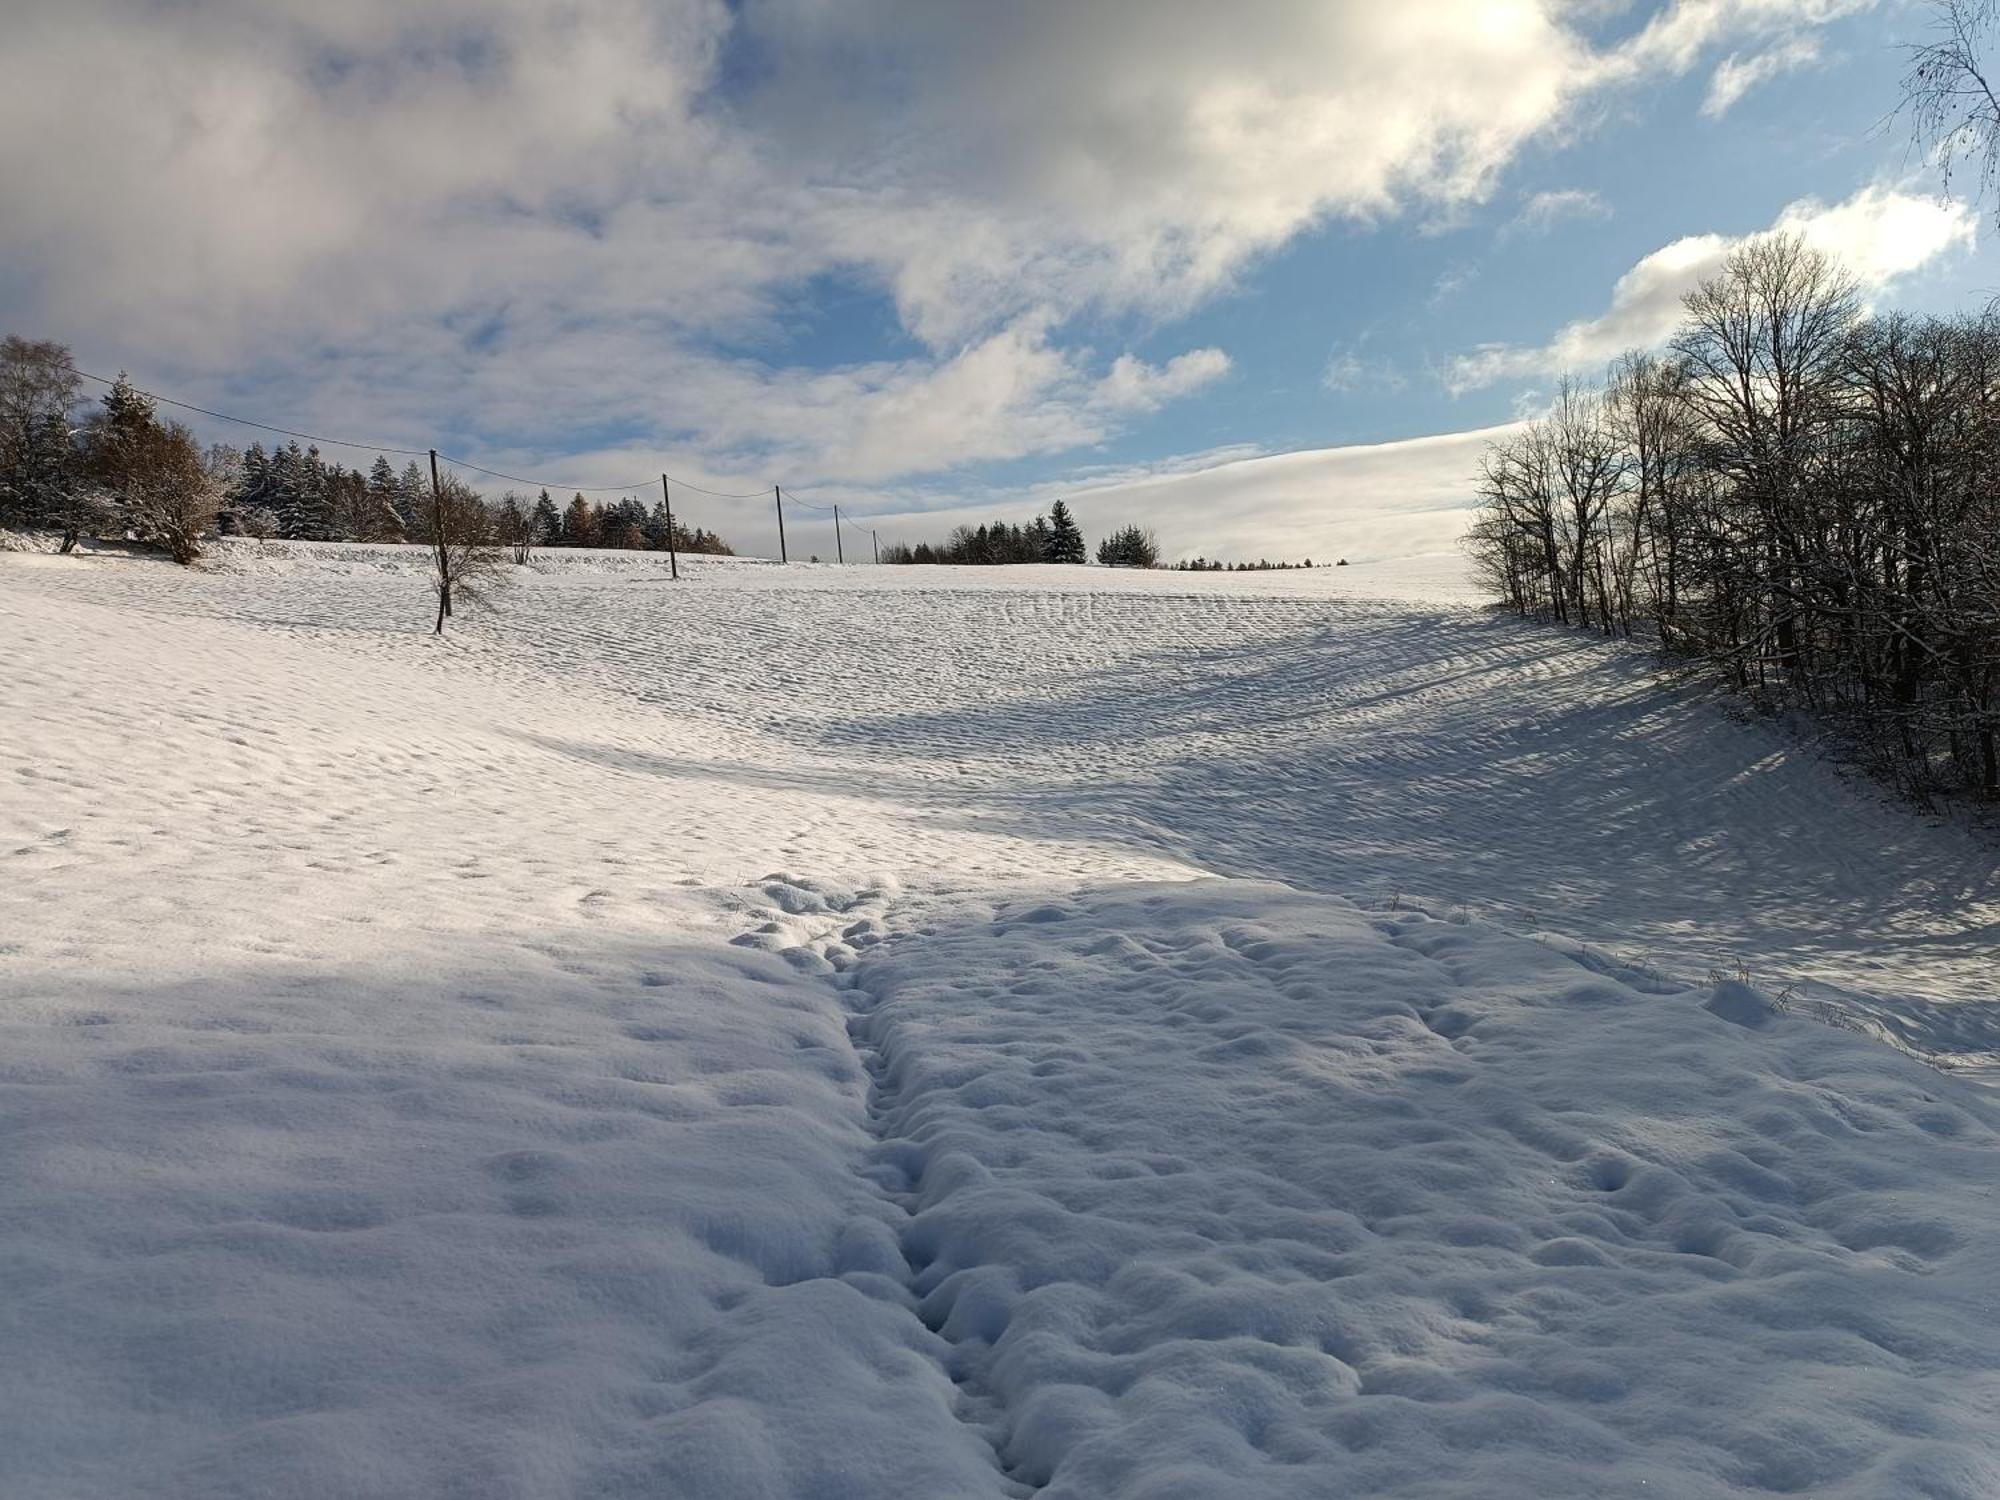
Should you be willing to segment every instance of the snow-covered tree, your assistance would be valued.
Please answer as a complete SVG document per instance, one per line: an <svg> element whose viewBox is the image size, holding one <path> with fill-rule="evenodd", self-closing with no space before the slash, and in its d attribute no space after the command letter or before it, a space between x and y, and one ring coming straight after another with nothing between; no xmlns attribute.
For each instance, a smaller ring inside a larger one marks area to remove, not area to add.
<svg viewBox="0 0 2000 1500"><path fill-rule="evenodd" d="M555 505L548 491L544 487L536 500L532 514L533 541L538 545L560 545L563 535L562 515Z"/></svg>

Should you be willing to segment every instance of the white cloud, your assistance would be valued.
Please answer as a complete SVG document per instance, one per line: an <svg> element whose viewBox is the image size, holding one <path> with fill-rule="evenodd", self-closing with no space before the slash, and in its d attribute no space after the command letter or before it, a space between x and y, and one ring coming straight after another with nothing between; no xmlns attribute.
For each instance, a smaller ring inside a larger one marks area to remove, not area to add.
<svg viewBox="0 0 2000 1500"><path fill-rule="evenodd" d="M1809 35L1812 30L1873 8L1876 0L1676 0L1656 14L1635 38L1615 53L1606 66L1610 72L1642 72L1660 69L1683 74L1697 63L1706 50L1732 39L1745 38L1784 43Z"/></svg>
<svg viewBox="0 0 2000 1500"><path fill-rule="evenodd" d="M1445 305L1477 281L1481 274L1481 266L1470 262L1458 262L1448 267L1437 277L1427 301L1427 305L1433 312Z"/></svg>
<svg viewBox="0 0 2000 1500"><path fill-rule="evenodd" d="M1364 335L1360 340L1336 345L1330 353L1321 373L1321 387L1329 392L1339 394L1365 389L1377 392L1394 392L1404 390L1407 379L1393 362L1385 358L1369 356L1364 352L1369 339Z"/></svg>
<svg viewBox="0 0 2000 1500"><path fill-rule="evenodd" d="M381 417L384 436L452 433L543 454L620 450L632 435L716 473L761 454L815 466L806 477L912 474L1102 441L1122 420L1198 389L1228 368L1218 350L1194 350L1158 368L1070 347L1067 331L1102 311L1168 320L1227 287L1258 257L1330 218L1436 217L1484 200L1523 146L1573 118L1580 103L1645 71L1684 71L1725 41L1781 39L1843 7L1683 0L1623 45L1594 46L1565 0L1433 0L1417 5L1169 0L994 6L979 0L574 0L556 7L530 0L180 0L20 0L0 53L0 318L186 391L217 387L235 370L273 416ZM887 294L919 353L835 371L766 367L715 351L780 346L798 304L828 277Z"/></svg>
<svg viewBox="0 0 2000 1500"><path fill-rule="evenodd" d="M1527 378L1565 370L1592 371L1627 349L1654 347L1669 339L1681 319L1683 295L1720 268L1730 251L1758 235L1730 236L1710 233L1682 238L1645 256L1617 280L1606 312L1566 324L1544 346L1484 345L1447 361L1442 378L1454 395L1509 379ZM1760 234L1798 233L1853 272L1866 291L1878 293L1898 278L1973 243L1976 220L1970 208L1877 185L1866 188L1830 208L1813 198L1793 202Z"/></svg>
<svg viewBox="0 0 2000 1500"><path fill-rule="evenodd" d="M1502 230L1502 237L1545 234L1563 220L1603 220L1612 217L1612 209L1596 192L1581 189L1544 190L1533 194Z"/></svg>
<svg viewBox="0 0 2000 1500"><path fill-rule="evenodd" d="M1711 76L1710 87L1701 111L1707 118L1721 118L1752 89L1784 73L1797 70L1817 62L1821 55L1818 39L1808 36L1794 37L1746 58L1732 53L1719 64Z"/></svg>
<svg viewBox="0 0 2000 1500"><path fill-rule="evenodd" d="M1155 367L1128 353L1120 355L1095 390L1096 405L1119 412L1152 412L1167 402L1189 394L1228 374L1232 366L1229 356L1218 348L1204 347L1172 357L1164 366Z"/></svg>

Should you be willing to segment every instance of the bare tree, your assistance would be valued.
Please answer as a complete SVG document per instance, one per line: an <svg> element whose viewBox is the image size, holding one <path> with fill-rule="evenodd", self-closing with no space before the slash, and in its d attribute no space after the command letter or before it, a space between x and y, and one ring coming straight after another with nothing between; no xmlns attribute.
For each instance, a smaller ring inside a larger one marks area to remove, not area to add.
<svg viewBox="0 0 2000 1500"><path fill-rule="evenodd" d="M442 635L447 620L453 617L455 603L474 602L505 580L502 550L496 545L492 519L479 493L454 476L439 479L433 469L431 505L423 520L423 540L430 550L430 582L439 603L434 633Z"/></svg>
<svg viewBox="0 0 2000 1500"><path fill-rule="evenodd" d="M1801 547L1812 526L1809 514L1823 492L1810 482L1843 413L1842 359L1848 335L1860 314L1859 290L1851 275L1797 234L1774 234L1750 240L1729 254L1721 270L1684 297L1687 318L1672 345L1687 367L1685 398L1701 423L1716 467L1730 478L1736 498L1754 513L1749 528L1759 537L1763 556L1742 561L1761 570L1749 591L1761 607L1751 647L1762 670L1767 639L1779 670L1794 674L1801 665Z"/></svg>
<svg viewBox="0 0 2000 1500"><path fill-rule="evenodd" d="M1955 170L1964 162L1971 165L1978 179L1973 198L1982 200L2000 173L2000 103L1991 84L1984 56L1995 19L1995 0L1931 0L1936 32L1934 41L1909 48L1909 67L1902 80L1898 113L1908 122L1913 146L1939 173L1943 189L1949 194Z"/></svg>
<svg viewBox="0 0 2000 1500"><path fill-rule="evenodd" d="M1602 417L1582 394L1567 388L1550 413L1490 448L1481 466L1481 509L1467 540L1480 581L1515 610L1582 624L1652 625L1663 648L1707 660L1768 703L1798 705L1826 717L1863 756L1922 800L1952 785L2000 798L2000 310L1975 319L1857 317L1851 282L1799 242L1773 237L1746 246L1691 296L1673 356L1629 355L1611 370Z"/></svg>
<svg viewBox="0 0 2000 1500"><path fill-rule="evenodd" d="M1618 510L1619 529L1624 537L1615 588L1621 617L1628 622L1636 616L1642 586L1656 603L1663 641L1670 646L1679 627L1678 597L1686 545L1687 485L1699 472L1698 433L1685 397L1686 367L1680 360L1635 350L1614 363L1605 396L1608 422L1627 456L1626 483Z"/></svg>

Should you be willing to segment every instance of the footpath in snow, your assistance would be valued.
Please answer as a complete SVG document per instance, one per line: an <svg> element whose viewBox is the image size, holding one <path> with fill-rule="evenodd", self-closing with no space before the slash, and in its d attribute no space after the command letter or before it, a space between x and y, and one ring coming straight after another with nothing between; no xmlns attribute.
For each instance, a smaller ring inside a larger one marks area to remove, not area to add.
<svg viewBox="0 0 2000 1500"><path fill-rule="evenodd" d="M675 587L643 556L553 558L437 643L408 554L391 549L236 547L201 572L118 558L0 558L0 1263L0 1495L1151 1497L1382 1495L1990 1496L2000 1489L2000 1171L1992 847L1916 816L1634 657L1481 614L1437 570L1190 577L1056 570L812 569L701 562Z"/></svg>

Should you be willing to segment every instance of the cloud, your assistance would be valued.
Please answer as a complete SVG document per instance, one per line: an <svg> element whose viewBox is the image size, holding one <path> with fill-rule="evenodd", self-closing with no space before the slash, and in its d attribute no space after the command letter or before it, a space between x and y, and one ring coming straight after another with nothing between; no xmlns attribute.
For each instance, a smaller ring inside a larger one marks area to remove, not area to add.
<svg viewBox="0 0 2000 1500"><path fill-rule="evenodd" d="M1471 262L1458 262L1446 268L1437 278L1426 303L1430 310L1436 311L1472 285L1481 275L1481 266Z"/></svg>
<svg viewBox="0 0 2000 1500"><path fill-rule="evenodd" d="M1367 356L1364 352L1368 339L1365 334L1360 340L1336 345L1330 353L1321 373L1321 387L1329 392L1339 394L1366 388L1381 393L1402 391L1407 385L1407 379L1393 362L1385 358Z"/></svg>
<svg viewBox="0 0 2000 1500"><path fill-rule="evenodd" d="M1501 238L1546 234L1557 224L1567 219L1602 220L1612 217L1612 209L1596 192L1578 189L1539 191L1530 197L1512 219L1502 228Z"/></svg>
<svg viewBox="0 0 2000 1500"><path fill-rule="evenodd" d="M1658 71L1686 73L1708 49L1732 39L1745 38L1786 45L1836 21L1874 8L1875 0L1678 0L1659 11L1634 38L1607 59L1606 72L1612 75Z"/></svg>
<svg viewBox="0 0 2000 1500"><path fill-rule="evenodd" d="M1779 75L1811 65L1819 60L1821 51L1817 38L1803 36L1791 38L1773 47L1745 58L1733 53L1724 59L1713 72L1709 90L1700 113L1709 118L1721 118L1752 89Z"/></svg>
<svg viewBox="0 0 2000 1500"><path fill-rule="evenodd" d="M717 473L761 455L809 465L805 478L924 475L998 457L1064 453L1221 376L1220 352L1196 349L1158 368L1080 348L1075 330L1125 316L1156 327L1228 289L1259 258L1326 222L1438 217L1486 200L1524 146L1567 124L1590 99L1641 74L1684 71L1724 43L1782 40L1843 6L1680 0L1623 43L1593 41L1566 0L1433 0L1421 5L1140 0L992 5L980 0L437 0L177 0L20 0L0 54L0 317L181 390L244 388L273 416L382 419L385 430L525 454L664 452ZM783 363L802 303L829 283L889 302L907 354L831 370Z"/></svg>
<svg viewBox="0 0 2000 1500"><path fill-rule="evenodd" d="M1227 354L1216 347L1203 347L1173 357L1162 367L1154 367L1128 353L1118 357L1095 391L1096 405L1118 412L1151 412L1170 401L1192 393L1228 374L1233 364Z"/></svg>
<svg viewBox="0 0 2000 1500"><path fill-rule="evenodd" d="M1740 236L1706 234L1684 237L1645 256L1616 281L1606 312L1566 324L1543 346L1488 344L1451 358L1443 369L1444 384L1454 395L1506 380L1601 367L1626 349L1654 347L1668 340L1681 320L1683 295L1718 270L1733 249L1764 234L1797 233L1852 271L1867 292L1879 293L1895 280L1975 241L1976 218L1971 208L1878 185L1865 188L1833 207L1809 198L1789 204L1767 230Z"/></svg>

